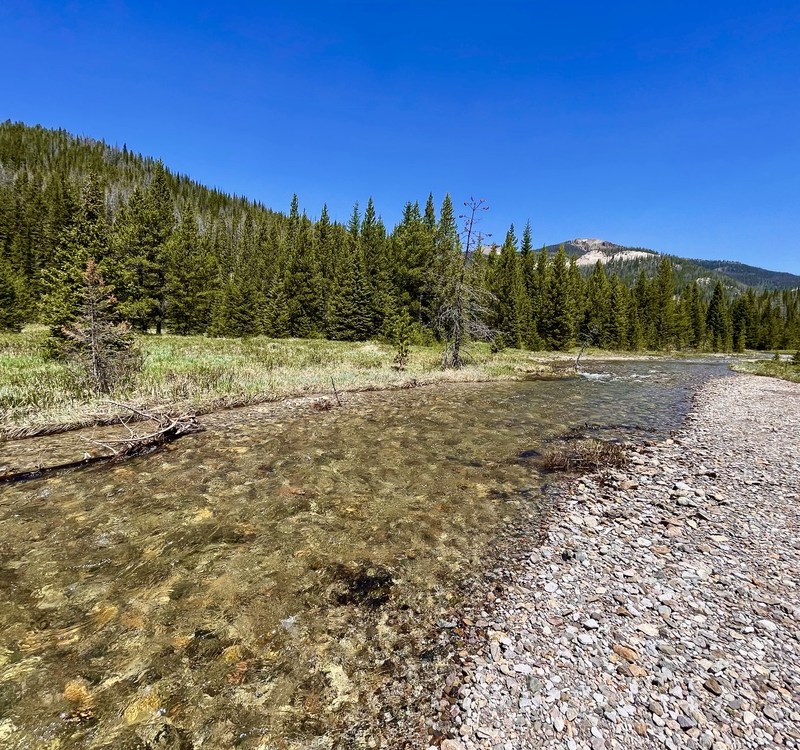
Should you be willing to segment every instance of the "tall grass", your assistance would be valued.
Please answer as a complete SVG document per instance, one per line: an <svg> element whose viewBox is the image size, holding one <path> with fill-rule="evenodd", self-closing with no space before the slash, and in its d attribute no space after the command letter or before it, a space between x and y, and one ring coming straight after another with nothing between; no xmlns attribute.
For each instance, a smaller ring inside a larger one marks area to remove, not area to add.
<svg viewBox="0 0 800 750"><path fill-rule="evenodd" d="M539 356L511 349L493 355L484 344L471 347L472 363L462 370L443 372L440 367L442 353L439 347L412 347L408 368L401 372L393 366L394 347L376 342L334 342L325 340L269 339L261 337L242 339L143 335L136 338L145 355L144 367L127 390L114 394L115 398L141 407L201 412L228 406L250 404L283 398L330 392L332 378L340 391L403 386L413 382L462 381L509 378L526 371L547 371ZM31 326L20 333L0 334L0 431L48 425L91 422L112 416L115 408L94 395L80 392L67 365L46 358L42 349L45 331Z"/></svg>

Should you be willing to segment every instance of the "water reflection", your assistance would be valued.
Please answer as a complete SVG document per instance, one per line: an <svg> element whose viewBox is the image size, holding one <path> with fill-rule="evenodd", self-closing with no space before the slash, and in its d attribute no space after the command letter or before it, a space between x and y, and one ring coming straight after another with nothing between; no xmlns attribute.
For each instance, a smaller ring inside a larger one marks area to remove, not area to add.
<svg viewBox="0 0 800 750"><path fill-rule="evenodd" d="M181 440L160 453L117 466L100 466L0 489L0 742L10 748L114 747L309 747L310 738L344 732L354 712L380 714L385 679L432 652L425 646L426 628L447 611L456 581L478 566L488 542L522 505L536 508L539 481L529 460L548 439L577 426L614 424L664 432L678 425L696 381L721 370L719 366L670 363L593 365L604 377L557 381L461 385L349 397L346 408L294 416L257 407L209 417L210 431Z"/></svg>

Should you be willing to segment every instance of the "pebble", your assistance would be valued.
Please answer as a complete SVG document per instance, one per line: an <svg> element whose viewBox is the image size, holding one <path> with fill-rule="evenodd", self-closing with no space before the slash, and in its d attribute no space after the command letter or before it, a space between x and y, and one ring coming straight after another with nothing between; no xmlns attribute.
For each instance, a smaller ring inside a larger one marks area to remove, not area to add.
<svg viewBox="0 0 800 750"><path fill-rule="evenodd" d="M715 695L719 696L723 694L723 689L720 683L713 677L709 677L703 684L705 688Z"/></svg>

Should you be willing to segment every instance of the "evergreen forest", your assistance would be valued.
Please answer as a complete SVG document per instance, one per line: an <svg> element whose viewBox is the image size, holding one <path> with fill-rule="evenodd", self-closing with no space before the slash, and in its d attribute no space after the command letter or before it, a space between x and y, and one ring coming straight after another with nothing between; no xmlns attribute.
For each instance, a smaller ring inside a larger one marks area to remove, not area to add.
<svg viewBox="0 0 800 750"><path fill-rule="evenodd" d="M450 304L456 278L469 290L470 305L495 347L565 350L580 343L614 349L741 351L748 349L800 349L800 290L756 288L709 277L685 280L667 255L631 274L631 267L613 263L581 269L564 249L534 249L530 225L509 228L502 245L486 251L477 235L466 245L459 212L450 196L405 204L398 226L386 228L371 198L363 206L355 205L348 223L333 221L324 205L315 219L302 210L296 195L285 214L246 199L211 190L186 177L171 173L161 162L95 140L8 121L0 125L0 329L17 330L30 321L46 324L56 336L79 314L82 275L91 260L115 294L118 315L141 332L219 336L318 337L349 341L404 338L416 343L431 343L445 337L442 311Z"/></svg>

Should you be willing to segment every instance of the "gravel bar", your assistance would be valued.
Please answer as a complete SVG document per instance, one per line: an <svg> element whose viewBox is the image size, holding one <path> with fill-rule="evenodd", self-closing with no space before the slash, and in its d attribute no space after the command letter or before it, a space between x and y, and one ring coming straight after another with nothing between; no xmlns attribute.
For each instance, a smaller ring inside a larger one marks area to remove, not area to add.
<svg viewBox="0 0 800 750"><path fill-rule="evenodd" d="M458 670L434 701L436 746L444 750L556 748L595 750L607 748L695 748L712 749L800 747L800 384L739 374L710 381L699 390L683 428L670 439L655 445L631 448L627 469L594 473L566 483L543 545L507 560L493 575L485 600L461 617L462 646L453 657Z"/></svg>

